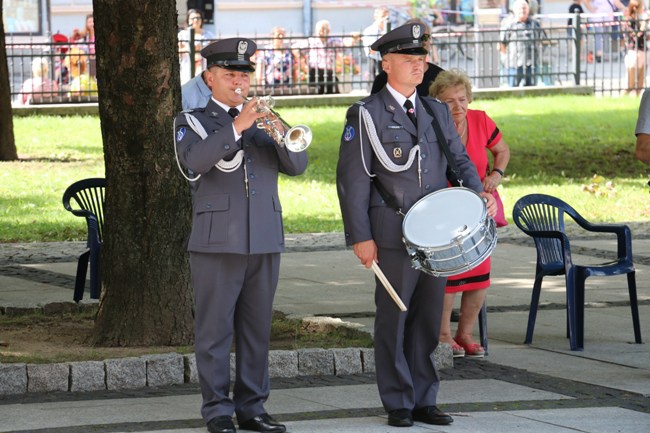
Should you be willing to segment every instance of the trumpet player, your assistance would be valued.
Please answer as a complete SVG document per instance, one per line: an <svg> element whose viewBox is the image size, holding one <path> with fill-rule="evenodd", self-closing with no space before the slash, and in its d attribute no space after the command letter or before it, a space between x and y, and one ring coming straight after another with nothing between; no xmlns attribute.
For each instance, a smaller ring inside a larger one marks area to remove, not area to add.
<svg viewBox="0 0 650 433"><path fill-rule="evenodd" d="M257 98L246 99L255 65L251 58L256 50L256 44L247 38L229 38L210 44L200 52L207 62L207 78L213 95L205 107L181 112L175 119L175 144L180 164L199 176L193 199L192 228L188 245L195 302L195 351L202 397L201 413L210 433L234 433L236 429L233 420L235 415L240 430L281 433L287 429L266 412L264 404L269 395L268 357L273 300L279 277L280 253L284 251L284 238L281 206L278 195L278 172L294 176L304 173L308 162L306 152L292 152L276 143L268 134L256 127L256 122L270 113L257 110ZM234 338L236 346L236 370L233 391L230 395L230 350Z"/></svg>

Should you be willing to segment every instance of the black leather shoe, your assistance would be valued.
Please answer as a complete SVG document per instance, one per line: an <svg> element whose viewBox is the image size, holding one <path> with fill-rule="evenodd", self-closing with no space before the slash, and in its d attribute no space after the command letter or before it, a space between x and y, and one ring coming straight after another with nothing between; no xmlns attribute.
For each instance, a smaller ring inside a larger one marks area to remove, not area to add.
<svg viewBox="0 0 650 433"><path fill-rule="evenodd" d="M413 418L410 410L406 409L399 409L388 412L388 425L396 427L409 427L413 426Z"/></svg>
<svg viewBox="0 0 650 433"><path fill-rule="evenodd" d="M246 421L239 423L239 428L243 430L248 430L260 432L277 433L284 433L286 429L285 425L281 424L276 421L268 414L264 413Z"/></svg>
<svg viewBox="0 0 650 433"><path fill-rule="evenodd" d="M207 424L208 431L211 433L237 433L231 416L219 416L210 420Z"/></svg>
<svg viewBox="0 0 650 433"><path fill-rule="evenodd" d="M453 418L447 414L443 412L435 406L429 406L420 408L413 411L413 419L417 421L435 425L448 425L453 423Z"/></svg>

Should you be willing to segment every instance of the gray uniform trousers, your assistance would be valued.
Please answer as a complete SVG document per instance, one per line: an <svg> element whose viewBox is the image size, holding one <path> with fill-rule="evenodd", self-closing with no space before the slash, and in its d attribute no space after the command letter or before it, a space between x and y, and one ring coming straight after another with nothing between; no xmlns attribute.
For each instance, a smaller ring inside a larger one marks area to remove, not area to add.
<svg viewBox="0 0 650 433"><path fill-rule="evenodd" d="M218 416L236 414L241 422L266 412L263 405L268 398L270 391L268 372L268 356L271 327L272 304L279 277L280 253L249 255L202 253L190 252L190 259L196 308L195 327L196 359L203 399L202 416L206 421ZM233 332L237 349L235 385L232 400L229 396L230 384L230 353L233 340Z"/></svg>
<svg viewBox="0 0 650 433"><path fill-rule="evenodd" d="M405 249L395 249L379 248L378 253L379 265L407 307L407 312L401 312L380 281L376 280L375 299L376 308L374 340L378 390L384 407L388 411L405 408L410 409L427 406L435 405L440 379L434 363L433 353L439 342L441 317L445 291L446 278L436 278L412 268L411 262Z"/></svg>

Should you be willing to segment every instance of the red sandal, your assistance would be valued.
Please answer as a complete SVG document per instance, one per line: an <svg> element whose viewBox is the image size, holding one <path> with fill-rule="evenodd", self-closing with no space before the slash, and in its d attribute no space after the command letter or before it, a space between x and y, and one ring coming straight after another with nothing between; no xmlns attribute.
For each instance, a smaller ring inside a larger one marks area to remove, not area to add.
<svg viewBox="0 0 650 433"><path fill-rule="evenodd" d="M481 358L485 356L485 350L480 344L476 343L471 343L467 344L460 340L455 340L457 344L463 348L466 357L475 358Z"/></svg>

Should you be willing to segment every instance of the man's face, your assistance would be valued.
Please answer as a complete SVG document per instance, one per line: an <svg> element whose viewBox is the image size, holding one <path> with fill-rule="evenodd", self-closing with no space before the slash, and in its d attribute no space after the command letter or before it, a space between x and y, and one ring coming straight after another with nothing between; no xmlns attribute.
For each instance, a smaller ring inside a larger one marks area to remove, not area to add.
<svg viewBox="0 0 650 433"><path fill-rule="evenodd" d="M527 3L522 1L517 4L516 7L515 11L515 15L518 21L522 22L526 21L529 15L529 7Z"/></svg>
<svg viewBox="0 0 650 433"><path fill-rule="evenodd" d="M208 81L208 85L212 90L212 94L215 99L231 107L233 107L243 103L243 97L247 97L250 84L250 74L249 72L226 69L217 66L209 68ZM236 89L241 89L241 95L237 94Z"/></svg>
<svg viewBox="0 0 650 433"><path fill-rule="evenodd" d="M404 90L412 88L413 89L422 82L423 78L425 61L425 55L410 55L404 54L393 53L385 55L382 59L382 67L387 74L389 83L397 90L401 92ZM411 96L409 94L404 96Z"/></svg>

